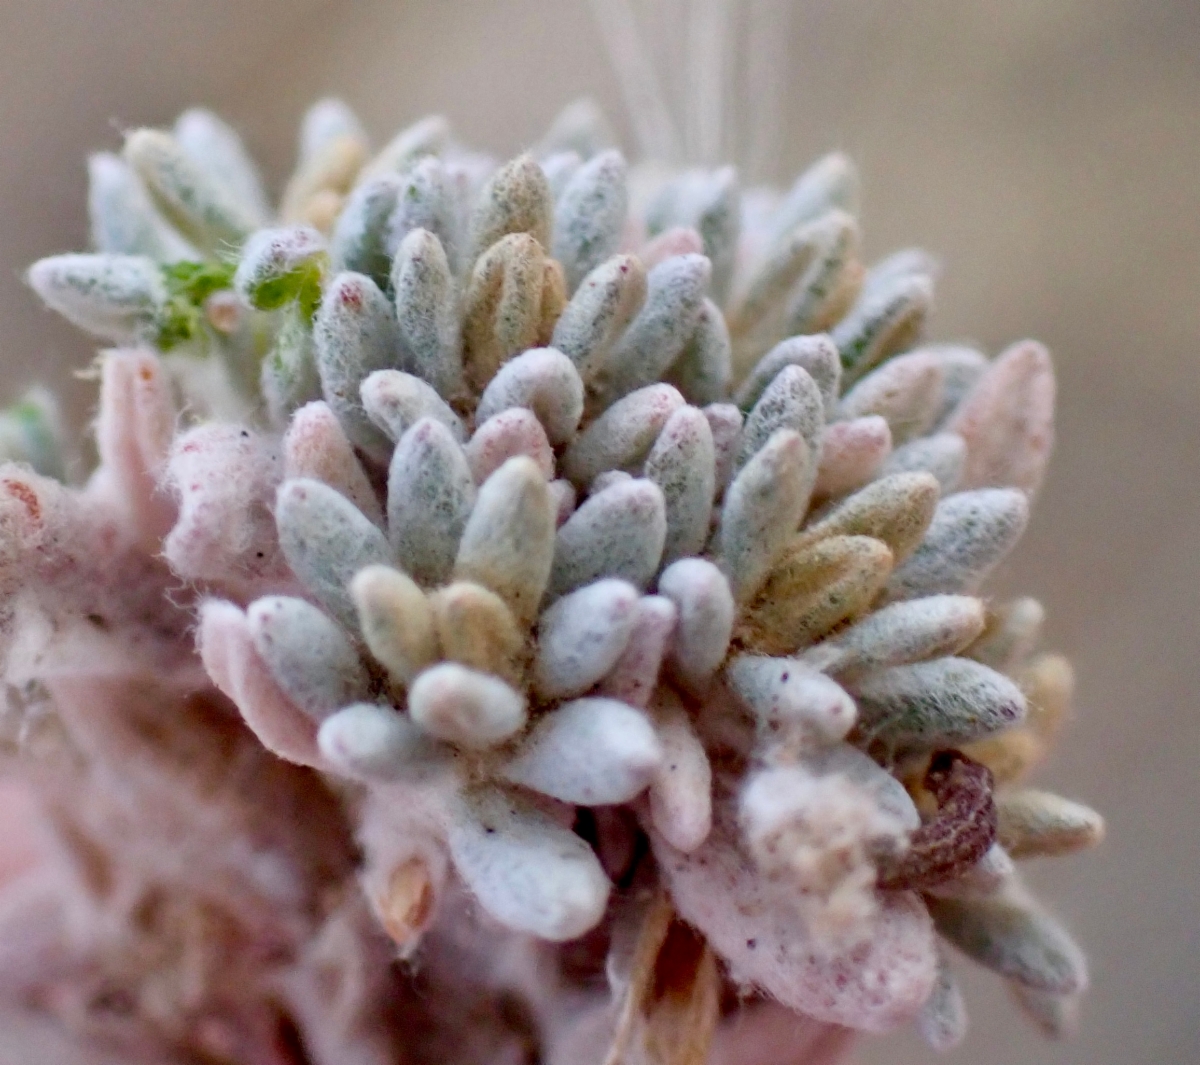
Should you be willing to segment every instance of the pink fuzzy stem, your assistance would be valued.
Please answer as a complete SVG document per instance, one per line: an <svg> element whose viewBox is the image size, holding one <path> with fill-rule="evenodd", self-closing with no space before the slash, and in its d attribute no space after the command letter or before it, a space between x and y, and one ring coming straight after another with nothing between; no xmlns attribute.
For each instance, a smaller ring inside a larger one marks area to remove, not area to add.
<svg viewBox="0 0 1200 1065"><path fill-rule="evenodd" d="M107 490L126 512L131 532L138 542L154 548L174 524L177 507L159 487L159 479L168 455L175 427L175 413L165 374L157 357L148 351L110 351L103 358L99 416L96 425L96 439Z"/></svg>

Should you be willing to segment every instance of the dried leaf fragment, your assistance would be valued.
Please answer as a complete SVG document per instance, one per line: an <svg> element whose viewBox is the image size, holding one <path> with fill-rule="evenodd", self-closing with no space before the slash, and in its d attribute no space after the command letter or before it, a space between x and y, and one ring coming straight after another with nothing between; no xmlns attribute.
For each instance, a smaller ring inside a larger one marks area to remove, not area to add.
<svg viewBox="0 0 1200 1065"><path fill-rule="evenodd" d="M677 918L666 896L661 894L647 908L635 947L631 973L619 1014L616 1033L603 1065L632 1065L636 1062L652 1062L656 1065L704 1065L720 1014L720 978L715 956L705 940L694 928Z"/></svg>
<svg viewBox="0 0 1200 1065"><path fill-rule="evenodd" d="M396 945L403 949L416 939L429 921L434 910L434 890L429 868L422 858L415 856L393 868L388 881L386 894L376 900L376 908L386 932Z"/></svg>
<svg viewBox="0 0 1200 1065"><path fill-rule="evenodd" d="M992 779L989 769L955 750L942 750L934 754L924 780L925 787L934 795L938 805L937 814L912 834L908 850L895 866L880 877L880 886L887 889L925 889L955 878L979 861L996 839L997 815L992 793Z"/></svg>

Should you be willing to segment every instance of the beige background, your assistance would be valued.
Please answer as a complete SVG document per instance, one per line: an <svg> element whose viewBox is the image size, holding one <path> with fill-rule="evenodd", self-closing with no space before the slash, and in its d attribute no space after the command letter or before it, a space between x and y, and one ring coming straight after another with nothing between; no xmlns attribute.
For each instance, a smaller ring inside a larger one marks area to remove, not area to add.
<svg viewBox="0 0 1200 1065"><path fill-rule="evenodd" d="M1034 878L1091 950L1095 983L1080 1039L1061 1048L1027 1035L993 980L968 979L973 1034L952 1063L1193 1063L1200 1059L1200 698L1200 543L1200 5L1194 0L920 0L886 5L865 0L809 0L796 6L778 178L832 146L853 152L865 175L865 224L872 253L919 241L946 259L934 333L996 347L1025 334L1040 336L1054 349L1060 373L1061 415L1056 463L1029 534L1003 584L1039 594L1050 608L1050 640L1073 656L1081 677L1079 721L1045 780L1107 812L1112 839L1100 853L1034 870ZM37 255L84 246L84 151L114 145L122 125L165 122L189 102L213 105L240 126L276 185L287 168L304 102L324 91L344 94L379 136L433 108L444 111L468 139L509 153L537 134L562 102L584 90L599 96L620 123L619 95L582 0L447 0L334 3L322 0L4 0L0 5L0 349L9 397L32 378L63 377L90 357L86 343L35 305L18 272ZM864 1047L863 1063L925 1062L933 1056L908 1035ZM90 386L73 382L74 409L86 411Z"/></svg>

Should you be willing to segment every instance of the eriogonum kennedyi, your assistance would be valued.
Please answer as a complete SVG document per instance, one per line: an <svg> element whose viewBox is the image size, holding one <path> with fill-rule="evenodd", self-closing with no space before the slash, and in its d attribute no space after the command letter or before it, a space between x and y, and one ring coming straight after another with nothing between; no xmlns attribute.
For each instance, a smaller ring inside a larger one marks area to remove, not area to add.
<svg viewBox="0 0 1200 1065"><path fill-rule="evenodd" d="M1035 651L1043 613L1035 600L985 601L980 586L1021 537L1051 449L1055 379L1044 347L1024 340L990 359L968 346L922 343L937 267L914 249L865 267L859 255L855 170L841 154L822 158L785 192L740 188L735 170L629 168L591 107L575 104L530 151L503 165L460 145L442 118L423 119L374 152L346 106L325 100L305 117L298 166L275 211L238 137L210 112L188 111L170 132L141 129L89 164L94 251L38 261L28 281L48 305L115 346L100 355L99 466L83 486L70 486L53 400L38 391L3 417L0 518L13 771L42 799L54 846L10 891L0 926L0 985L12 1006L51 1014L81 1046L119 1045L131 1060L229 1062L551 1061L754 1062L785 1038L801 1060L831 1060L851 1029L882 1031L911 1018L939 1050L962 1038L967 1016L940 939L997 973L1041 1028L1064 1032L1088 979L1081 951L1022 886L1013 862L1097 842L1103 822L1088 808L1022 784L1062 726L1072 681L1063 659Z"/></svg>

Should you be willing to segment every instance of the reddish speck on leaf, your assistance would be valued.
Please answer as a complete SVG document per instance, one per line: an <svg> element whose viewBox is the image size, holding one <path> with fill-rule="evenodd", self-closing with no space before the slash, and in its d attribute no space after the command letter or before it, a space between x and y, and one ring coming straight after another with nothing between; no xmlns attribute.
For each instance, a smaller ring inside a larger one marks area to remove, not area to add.
<svg viewBox="0 0 1200 1065"><path fill-rule="evenodd" d="M361 309L363 304L363 295L358 285L352 284L344 284L338 288L338 297L340 302L343 306L355 309Z"/></svg>
<svg viewBox="0 0 1200 1065"><path fill-rule="evenodd" d="M2 483L11 496L23 503L35 523L40 522L42 516L40 502L36 493L31 487L21 481L13 480L6 480Z"/></svg>

